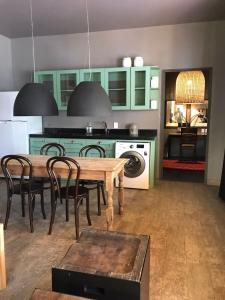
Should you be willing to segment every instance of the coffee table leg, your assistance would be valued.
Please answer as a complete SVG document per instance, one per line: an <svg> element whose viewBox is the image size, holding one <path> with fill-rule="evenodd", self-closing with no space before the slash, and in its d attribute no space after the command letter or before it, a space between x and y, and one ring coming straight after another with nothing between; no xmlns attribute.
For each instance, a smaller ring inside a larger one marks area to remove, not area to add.
<svg viewBox="0 0 225 300"><path fill-rule="evenodd" d="M0 224L0 289L2 289L6 288L6 273L5 262L5 258L4 241L3 224Z"/></svg>
<svg viewBox="0 0 225 300"><path fill-rule="evenodd" d="M124 196L124 167L120 172L118 176L119 182L118 200L119 210L119 214L121 214L122 216L123 212Z"/></svg>
<svg viewBox="0 0 225 300"><path fill-rule="evenodd" d="M106 214L107 230L112 230L113 228L113 217L114 213L113 204L113 177L111 172L107 172L106 175L106 190L108 194L107 201L107 205L108 205L106 210Z"/></svg>

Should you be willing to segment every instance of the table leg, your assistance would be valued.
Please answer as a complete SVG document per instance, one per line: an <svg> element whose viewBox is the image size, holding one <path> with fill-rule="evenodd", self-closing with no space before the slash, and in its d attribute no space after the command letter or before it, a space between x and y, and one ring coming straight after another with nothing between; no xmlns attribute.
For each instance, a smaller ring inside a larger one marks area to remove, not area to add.
<svg viewBox="0 0 225 300"><path fill-rule="evenodd" d="M5 259L4 242L4 241L3 224L0 224L0 289L2 289L6 288L6 276Z"/></svg>
<svg viewBox="0 0 225 300"><path fill-rule="evenodd" d="M124 196L124 168L123 168L118 175L119 183L118 200L119 210L119 214L121 214L122 216L123 212Z"/></svg>
<svg viewBox="0 0 225 300"><path fill-rule="evenodd" d="M107 226L107 230L112 230L113 228L113 217L114 213L113 204L113 176L111 172L107 172L106 175L106 179L105 183L106 189L108 195L107 200L106 218Z"/></svg>

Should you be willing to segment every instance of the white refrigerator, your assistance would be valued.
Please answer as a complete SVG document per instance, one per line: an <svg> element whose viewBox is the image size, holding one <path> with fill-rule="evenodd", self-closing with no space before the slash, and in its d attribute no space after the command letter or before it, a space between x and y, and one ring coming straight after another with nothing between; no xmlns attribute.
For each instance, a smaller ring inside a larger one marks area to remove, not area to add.
<svg viewBox="0 0 225 300"><path fill-rule="evenodd" d="M42 117L37 116L31 117L13 117L13 108L15 99L18 93L16 90L11 92L0 92L0 157L9 154L29 154L29 134L36 133L42 133Z"/></svg>

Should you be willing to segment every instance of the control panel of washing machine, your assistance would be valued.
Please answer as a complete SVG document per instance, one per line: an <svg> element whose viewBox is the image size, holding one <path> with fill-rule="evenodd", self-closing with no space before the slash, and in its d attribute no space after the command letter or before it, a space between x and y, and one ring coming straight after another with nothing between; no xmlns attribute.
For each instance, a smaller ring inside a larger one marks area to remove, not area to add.
<svg viewBox="0 0 225 300"><path fill-rule="evenodd" d="M131 144L130 147L132 149L136 146L137 149L143 149L144 148L144 144L137 144L135 145Z"/></svg>

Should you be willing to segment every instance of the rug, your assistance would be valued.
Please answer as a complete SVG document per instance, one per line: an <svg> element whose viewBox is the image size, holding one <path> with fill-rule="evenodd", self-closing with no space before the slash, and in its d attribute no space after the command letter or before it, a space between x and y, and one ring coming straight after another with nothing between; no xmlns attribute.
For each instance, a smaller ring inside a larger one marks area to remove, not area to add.
<svg viewBox="0 0 225 300"><path fill-rule="evenodd" d="M200 171L204 171L205 169L205 163L204 161L190 162L181 162L177 160L168 160L164 159L163 162L163 168L173 169L182 170Z"/></svg>

